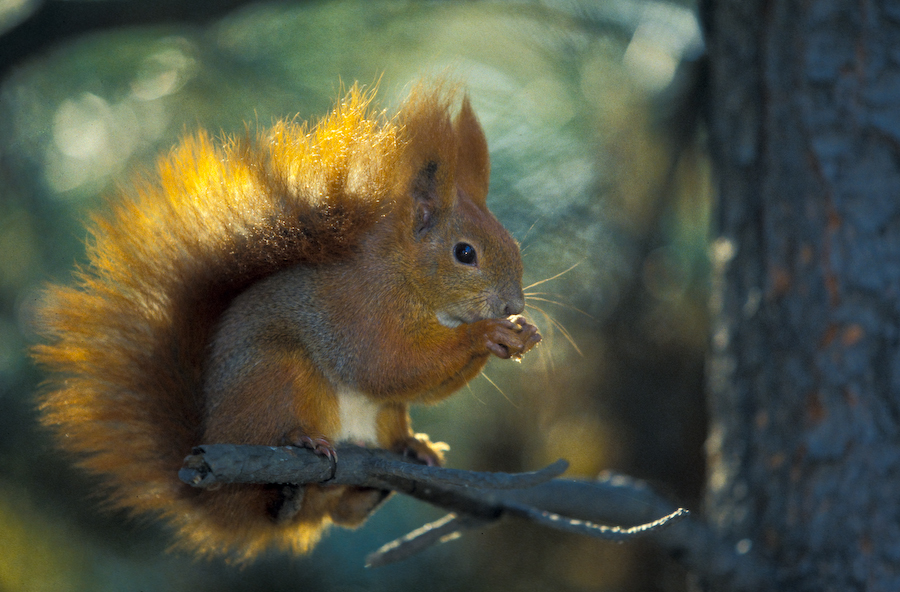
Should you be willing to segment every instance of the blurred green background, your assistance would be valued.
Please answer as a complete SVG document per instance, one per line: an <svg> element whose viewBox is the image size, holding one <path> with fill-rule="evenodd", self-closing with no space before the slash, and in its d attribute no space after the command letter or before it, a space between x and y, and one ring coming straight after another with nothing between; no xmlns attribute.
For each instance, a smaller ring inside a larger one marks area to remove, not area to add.
<svg viewBox="0 0 900 592"><path fill-rule="evenodd" d="M357 1L248 3L202 24L132 25L72 36L6 65L0 85L0 592L50 590L118 591L343 590L683 590L685 575L649 543L610 544L553 532L512 520L458 539L398 565L369 570L362 567L365 554L443 513L398 495L357 531L334 529L309 557L272 555L244 570L168 553L165 529L98 510L91 479L73 470L49 447L35 420L34 397L42 376L27 358L27 347L36 341L30 317L41 287L48 281L69 281L74 264L84 261L84 221L136 167L152 167L155 157L197 127L237 134L285 117L315 118L328 112L344 84L380 82L379 104L392 110L419 77L450 72L466 85L488 136L493 165L489 205L523 246L527 284L555 277L535 288L529 313L546 339L522 364L494 363L468 388L436 407L414 410L415 427L451 444L449 466L481 470L530 471L563 456L571 462L570 475L590 478L607 469L646 479L685 506L697 508L703 484L703 367L707 338L709 171L697 126L696 92L702 46L693 4L634 1L409 2ZM37 3L0 0L0 38L9 34Z"/></svg>

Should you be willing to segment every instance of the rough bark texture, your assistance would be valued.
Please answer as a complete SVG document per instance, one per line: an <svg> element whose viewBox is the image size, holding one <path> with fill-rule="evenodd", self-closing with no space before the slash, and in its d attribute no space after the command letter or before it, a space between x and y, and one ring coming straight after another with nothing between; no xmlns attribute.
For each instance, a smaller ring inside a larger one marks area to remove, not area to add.
<svg viewBox="0 0 900 592"><path fill-rule="evenodd" d="M775 590L900 590L900 4L893 0L847 2L840 0L710 0L705 11L711 63L710 132L719 178L718 240L714 244L716 322L710 378L711 426L707 509L712 523L771 560L776 567Z"/></svg>

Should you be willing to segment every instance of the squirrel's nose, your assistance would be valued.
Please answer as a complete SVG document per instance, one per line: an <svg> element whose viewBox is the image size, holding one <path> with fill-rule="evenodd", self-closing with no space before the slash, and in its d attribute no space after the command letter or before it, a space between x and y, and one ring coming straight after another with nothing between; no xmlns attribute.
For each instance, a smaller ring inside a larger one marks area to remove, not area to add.
<svg viewBox="0 0 900 592"><path fill-rule="evenodd" d="M504 310L504 314L508 316L521 314L524 310L525 306L524 296L520 291L517 295L511 298L507 299Z"/></svg>

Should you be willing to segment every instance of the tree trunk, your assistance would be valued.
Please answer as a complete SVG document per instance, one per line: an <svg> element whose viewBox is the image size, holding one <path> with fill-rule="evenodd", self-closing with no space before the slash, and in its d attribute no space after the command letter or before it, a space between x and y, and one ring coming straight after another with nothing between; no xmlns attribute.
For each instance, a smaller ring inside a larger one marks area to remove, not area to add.
<svg viewBox="0 0 900 592"><path fill-rule="evenodd" d="M795 591L900 590L900 267L900 4L894 0L809 0L709 0L705 13L710 61L710 136L718 177L718 237L713 246L715 322L709 384L711 420L707 506L710 522L772 562L776 574L773 589Z"/></svg>

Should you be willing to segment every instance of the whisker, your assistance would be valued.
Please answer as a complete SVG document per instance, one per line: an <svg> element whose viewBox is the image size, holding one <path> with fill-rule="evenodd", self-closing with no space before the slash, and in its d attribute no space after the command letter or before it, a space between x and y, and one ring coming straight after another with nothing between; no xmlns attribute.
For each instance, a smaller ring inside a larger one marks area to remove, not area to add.
<svg viewBox="0 0 900 592"><path fill-rule="evenodd" d="M531 288L550 281L556 279L565 274L571 271L577 267L585 261L583 259L562 272L560 272L553 276L533 283L523 288L525 291Z"/></svg>
<svg viewBox="0 0 900 592"><path fill-rule="evenodd" d="M583 352L580 349L575 342L570 333L563 325L553 318L544 310L536 306L526 304L528 307L538 311L561 333L572 346L579 355L584 356Z"/></svg>
<svg viewBox="0 0 900 592"><path fill-rule="evenodd" d="M521 239L520 244L522 245L521 250L522 254L530 245L526 243L528 237L531 232L536 226L545 216L539 216L529 228Z"/></svg>
<svg viewBox="0 0 900 592"><path fill-rule="evenodd" d="M597 320L594 316L578 308L563 302L546 298L535 296L535 294L541 294L543 293L525 293L525 295L529 300L550 303L569 309L582 314L593 320Z"/></svg>
<svg viewBox="0 0 900 592"><path fill-rule="evenodd" d="M471 380L465 383L470 395L479 403L482 405L486 405L486 402L478 397L475 391L472 387Z"/></svg>
<svg viewBox="0 0 900 592"><path fill-rule="evenodd" d="M509 398L503 390L484 372L480 373L494 388L498 390L503 397L514 407L518 409L519 408L517 404Z"/></svg>
<svg viewBox="0 0 900 592"><path fill-rule="evenodd" d="M530 233L535 227L539 221L544 217L542 216L535 220L535 221L528 229L523 237L521 242L523 243L527 240L528 236Z"/></svg>

